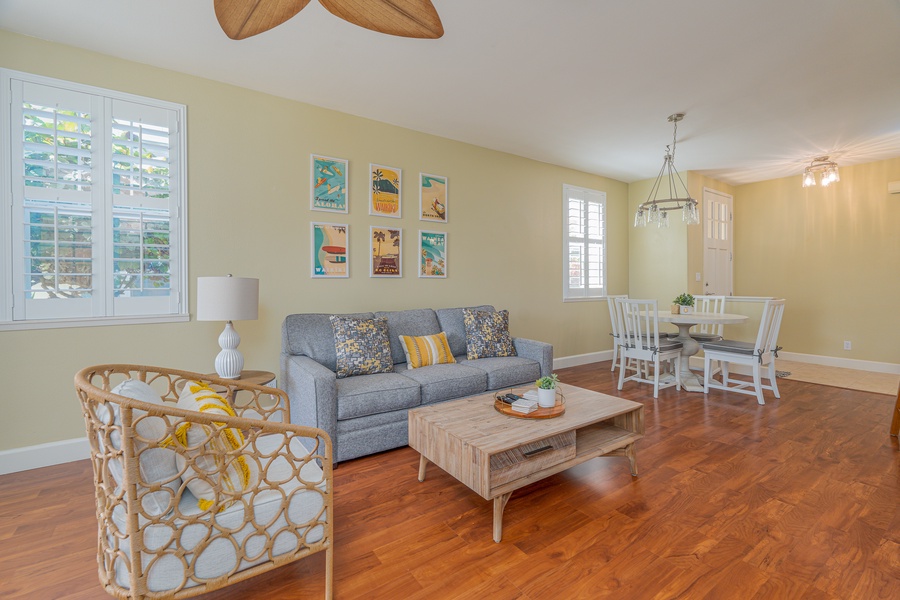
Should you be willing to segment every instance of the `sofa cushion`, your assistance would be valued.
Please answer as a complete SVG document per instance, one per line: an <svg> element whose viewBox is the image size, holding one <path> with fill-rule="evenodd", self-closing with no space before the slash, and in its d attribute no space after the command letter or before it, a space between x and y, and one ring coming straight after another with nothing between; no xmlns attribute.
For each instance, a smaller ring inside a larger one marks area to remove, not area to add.
<svg viewBox="0 0 900 600"><path fill-rule="evenodd" d="M418 383L396 373L377 374L356 376L337 380L337 420L341 420L414 407L420 405L420 391Z"/></svg>
<svg viewBox="0 0 900 600"><path fill-rule="evenodd" d="M476 369L458 364L449 364L433 365L417 369L408 369L406 364L396 366L397 373L414 381L421 386L421 401L423 405L481 393L487 390L487 376L483 370Z"/></svg>
<svg viewBox="0 0 900 600"><path fill-rule="evenodd" d="M464 321L464 312L465 308L451 308L449 309L439 309L435 311L437 317L439 322L439 327L438 331L444 331L447 335L449 343L453 356L466 355L466 333ZM476 310L488 312L494 312L494 307L489 305L483 305L469 308Z"/></svg>
<svg viewBox="0 0 900 600"><path fill-rule="evenodd" d="M333 328L336 357L336 373L338 378L392 372L393 366L386 318L363 319L350 317L332 316L330 320Z"/></svg>
<svg viewBox="0 0 900 600"><path fill-rule="evenodd" d="M412 310L375 312L375 317L383 317L387 319L392 359L394 364L406 362L406 357L403 346L398 336L421 336L438 334L441 330L435 311L431 309L416 309Z"/></svg>
<svg viewBox="0 0 900 600"><path fill-rule="evenodd" d="M421 336L399 336L405 353L407 366L411 369L419 368L431 365L455 363L455 359L451 353L445 332L438 333L440 334Z"/></svg>
<svg viewBox="0 0 900 600"><path fill-rule="evenodd" d="M520 386L524 383L534 383L541 375L541 366L539 362L531 359L515 356L516 357L486 358L470 360L459 357L460 365L480 370L486 373L488 390L493 390L516 386Z"/></svg>
<svg viewBox="0 0 900 600"><path fill-rule="evenodd" d="M509 315L508 311L491 312L468 309L464 309L464 321L466 333L466 354L468 359L475 359L491 357L503 357L516 356L516 351L512 339L509 334L508 321Z"/></svg>
<svg viewBox="0 0 900 600"><path fill-rule="evenodd" d="M293 355L306 355L332 371L336 371L336 352L333 328L330 319L332 315L320 313L296 314L288 315L282 325L282 352ZM355 313L336 316L374 319L373 313Z"/></svg>

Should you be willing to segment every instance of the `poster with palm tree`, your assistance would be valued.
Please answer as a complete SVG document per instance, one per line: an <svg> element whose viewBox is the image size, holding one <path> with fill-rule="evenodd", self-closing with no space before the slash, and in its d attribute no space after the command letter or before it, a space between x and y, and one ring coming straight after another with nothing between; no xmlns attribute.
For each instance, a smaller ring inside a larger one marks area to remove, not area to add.
<svg viewBox="0 0 900 600"><path fill-rule="evenodd" d="M402 229L384 227L370 226L370 235L371 250L370 255L370 277L402 277Z"/></svg>
<svg viewBox="0 0 900 600"><path fill-rule="evenodd" d="M370 164L370 177L371 181L369 197L369 214L375 216L383 216L395 218L401 218L401 205L402 169L375 164Z"/></svg>

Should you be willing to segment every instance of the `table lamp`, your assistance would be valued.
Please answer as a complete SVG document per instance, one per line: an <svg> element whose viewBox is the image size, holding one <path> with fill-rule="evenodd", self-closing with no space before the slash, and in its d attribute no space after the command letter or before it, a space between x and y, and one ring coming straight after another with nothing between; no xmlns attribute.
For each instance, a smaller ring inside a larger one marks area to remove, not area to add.
<svg viewBox="0 0 900 600"><path fill-rule="evenodd" d="M227 277L197 277L197 321L226 321L225 328L218 339L221 350L215 360L215 370L219 377L226 379L239 379L243 366L243 356L237 349L240 342L240 338L233 326L231 321L242 320L257 320L258 314L259 280L254 278L233 277L230 273Z"/></svg>

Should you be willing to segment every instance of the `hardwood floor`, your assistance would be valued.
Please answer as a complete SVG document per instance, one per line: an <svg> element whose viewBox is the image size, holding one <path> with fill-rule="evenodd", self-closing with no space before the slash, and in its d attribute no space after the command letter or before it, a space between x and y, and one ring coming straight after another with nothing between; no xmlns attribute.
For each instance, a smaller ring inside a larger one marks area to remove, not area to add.
<svg viewBox="0 0 900 600"><path fill-rule="evenodd" d="M430 467L426 482L417 482L418 454L405 448L343 463L335 472L335 597L341 599L536 599L561 598L870 599L900 597L900 447L888 433L894 397L780 379L781 400L768 393L763 407L750 396L717 392L705 395L665 389L654 402L650 386L631 383L618 393L608 362L557 371L565 382L644 403L647 436L638 443L638 477L631 478L626 458L598 458L515 492L505 510L503 543L492 542L492 506L436 467ZM0 598L57 599L107 598L96 577L96 530L89 463L82 461L0 477ZM322 598L324 557L320 554L205 597L209 600Z"/></svg>

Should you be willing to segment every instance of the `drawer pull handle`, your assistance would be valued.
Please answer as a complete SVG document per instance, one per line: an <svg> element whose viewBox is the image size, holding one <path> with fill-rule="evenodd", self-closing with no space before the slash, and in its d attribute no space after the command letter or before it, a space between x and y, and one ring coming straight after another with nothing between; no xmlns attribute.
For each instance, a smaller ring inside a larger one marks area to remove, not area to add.
<svg viewBox="0 0 900 600"><path fill-rule="evenodd" d="M526 451L522 453L524 457L529 458L536 455L553 449L553 445L547 445L538 448Z"/></svg>

